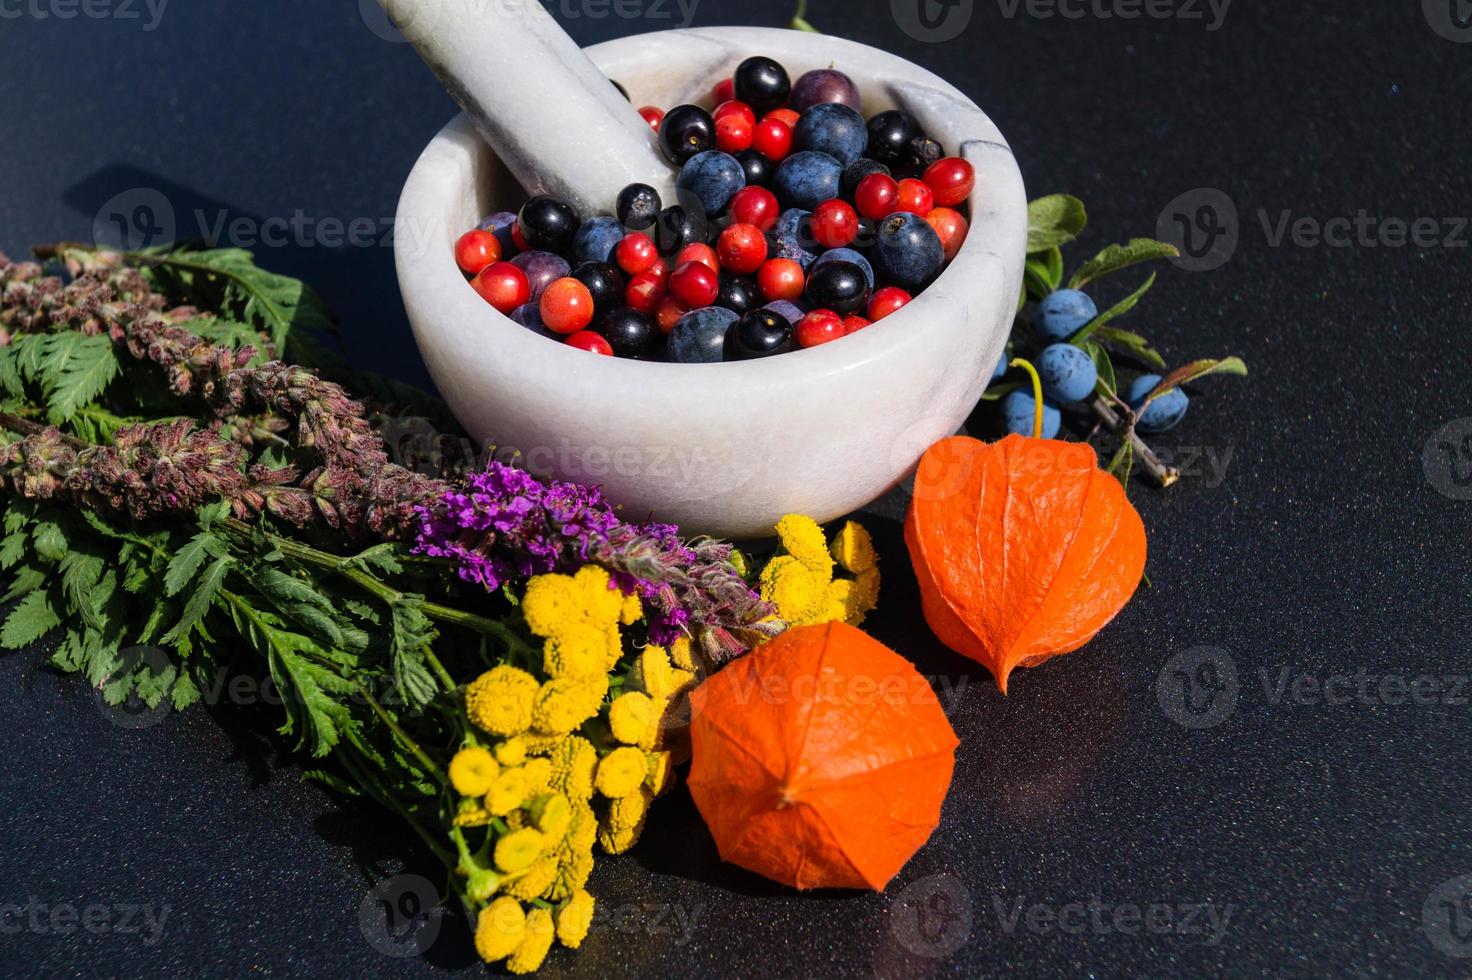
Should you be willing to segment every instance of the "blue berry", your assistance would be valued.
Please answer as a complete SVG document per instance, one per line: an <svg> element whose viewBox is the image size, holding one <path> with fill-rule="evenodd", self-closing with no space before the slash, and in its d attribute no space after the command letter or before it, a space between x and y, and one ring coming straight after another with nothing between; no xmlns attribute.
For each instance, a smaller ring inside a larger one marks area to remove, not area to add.
<svg viewBox="0 0 1472 980"><path fill-rule="evenodd" d="M836 157L845 167L863 156L868 140L866 121L859 112L849 106L836 103L822 103L805 110L794 129L794 147L800 151L820 151Z"/></svg>
<svg viewBox="0 0 1472 980"><path fill-rule="evenodd" d="M586 262L608 263L612 261L612 252L624 236L624 228L619 219L611 216L600 216L592 219L581 226L574 238L573 247L573 264L577 265Z"/></svg>
<svg viewBox="0 0 1472 980"><path fill-rule="evenodd" d="M814 213L798 208L788 208L772 227L771 239L772 249L768 258L779 259L791 259L806 270L817 257L817 242L813 240L813 231L809 221Z"/></svg>
<svg viewBox="0 0 1472 980"><path fill-rule="evenodd" d="M1075 403L1083 400L1093 393L1097 379L1097 369L1090 356L1078 347L1065 343L1056 343L1045 348L1038 357L1037 366L1042 382L1044 393L1049 400L1062 403Z"/></svg>
<svg viewBox="0 0 1472 980"><path fill-rule="evenodd" d="M817 258L814 267L827 263L837 261L851 262L863 269L867 278L871 292L876 286L874 269L871 263L861 253L849 248L837 248L825 252Z"/></svg>
<svg viewBox="0 0 1472 980"><path fill-rule="evenodd" d="M1034 326L1040 337L1049 342L1063 341L1074 335L1077 331L1096 317L1098 312L1094 301L1086 294L1078 290L1064 289L1051 294L1039 303L1034 318Z"/></svg>
<svg viewBox="0 0 1472 980"><path fill-rule="evenodd" d="M535 302L529 302L515 309L510 318L514 322L540 335L550 337L554 335L546 327L541 317L539 304Z"/></svg>
<svg viewBox="0 0 1472 980"><path fill-rule="evenodd" d="M886 281L914 293L923 288L939 270L944 261L944 250L938 234L923 217L909 213L898 213L888 216L879 226L875 245L872 253L876 270Z"/></svg>
<svg viewBox="0 0 1472 980"><path fill-rule="evenodd" d="M780 201L786 206L813 210L821 203L839 196L843 166L837 158L820 151L801 151L793 154L781 162L774 177L773 188Z"/></svg>
<svg viewBox="0 0 1472 980"><path fill-rule="evenodd" d="M512 229L517 219L517 213L503 211L494 213L480 223L479 229L491 231L496 237L501 247L503 259L508 260L518 251L512 236Z"/></svg>
<svg viewBox="0 0 1472 980"><path fill-rule="evenodd" d="M1138 417L1136 427L1139 432L1149 434L1164 432L1175 426L1185 417L1189 404L1189 398L1181 388L1177 387L1152 401ZM1149 374L1138 377L1130 387L1127 400L1137 412L1144 399L1161 381L1160 375Z"/></svg>
<svg viewBox="0 0 1472 980"><path fill-rule="evenodd" d="M735 157L717 150L709 150L694 155L684 165L676 183L677 189L690 195L699 201L706 215L715 216L723 213L736 193L746 186L745 172L741 164Z"/></svg>
<svg viewBox="0 0 1472 980"><path fill-rule="evenodd" d="M1035 413L1035 402L1031 390L1019 389L1009 393L1002 401L1002 411L1004 424L1008 432L1030 437L1033 433ZM1041 437L1047 439L1055 438L1061 429L1061 411L1045 397L1043 407L1043 424Z"/></svg>
<svg viewBox="0 0 1472 980"><path fill-rule="evenodd" d="M683 363L709 363L722 361L726 332L741 317L733 311L720 307L706 307L686 314L677 322L669 337L669 353L672 361Z"/></svg>

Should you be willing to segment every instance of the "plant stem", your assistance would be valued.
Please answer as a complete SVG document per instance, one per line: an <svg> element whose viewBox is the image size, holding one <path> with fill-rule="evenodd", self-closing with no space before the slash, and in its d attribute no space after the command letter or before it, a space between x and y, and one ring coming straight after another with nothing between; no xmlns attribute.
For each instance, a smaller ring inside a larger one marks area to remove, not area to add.
<svg viewBox="0 0 1472 980"><path fill-rule="evenodd" d="M1164 464L1148 444L1141 439L1135 430L1132 420L1128 421L1115 412L1102 397L1096 396L1089 404L1092 411L1119 439L1130 441L1136 456L1150 475L1164 488L1169 487L1178 481L1181 475L1179 470Z"/></svg>

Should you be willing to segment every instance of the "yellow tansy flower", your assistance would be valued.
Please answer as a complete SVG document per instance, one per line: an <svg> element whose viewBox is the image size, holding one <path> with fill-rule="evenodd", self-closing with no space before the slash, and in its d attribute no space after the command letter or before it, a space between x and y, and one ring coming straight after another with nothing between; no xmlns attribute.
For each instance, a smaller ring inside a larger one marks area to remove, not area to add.
<svg viewBox="0 0 1472 980"><path fill-rule="evenodd" d="M637 691L631 691L621 695L613 701L609 709L608 718L612 734L618 741L631 745L639 744L655 720L654 703L648 695Z"/></svg>
<svg viewBox="0 0 1472 980"><path fill-rule="evenodd" d="M625 746L615 750L601 760L596 771L595 788L603 795L614 799L624 797L635 791L643 782L647 774L647 762L642 751L636 748Z"/></svg>
<svg viewBox="0 0 1472 980"><path fill-rule="evenodd" d="M558 860L553 856L544 856L538 860L522 875L506 881L504 891L509 896L526 901L540 897L555 881L558 869Z"/></svg>
<svg viewBox="0 0 1472 980"><path fill-rule="evenodd" d="M532 820L537 828L552 840L561 839L566 833L572 820L572 807L566 796L560 793L542 795L533 801L529 809Z"/></svg>
<svg viewBox="0 0 1472 980"><path fill-rule="evenodd" d="M643 618L643 612L642 603L637 593L627 593L623 598L618 621L625 626L631 625Z"/></svg>
<svg viewBox="0 0 1472 980"><path fill-rule="evenodd" d="M586 677L567 677L555 678L542 685L535 698L533 722L537 730L549 734L568 734L597 714L608 685L607 675L601 673Z"/></svg>
<svg viewBox="0 0 1472 980"><path fill-rule="evenodd" d="M596 565L585 565L574 575L574 580L586 605L584 614L588 622L601 625L612 625L619 621L624 605L624 593L611 585L608 571Z"/></svg>
<svg viewBox="0 0 1472 980"><path fill-rule="evenodd" d="M528 582L522 600L521 607L528 626L534 634L543 637L553 637L566 624L575 620L581 614L583 603L581 592L571 577L558 574L547 574L533 577Z"/></svg>
<svg viewBox="0 0 1472 980"><path fill-rule="evenodd" d="M564 946L574 949L579 947L590 929L595 907L595 899L586 891L579 888L558 912L556 918L556 930L558 939Z"/></svg>
<svg viewBox="0 0 1472 980"><path fill-rule="evenodd" d="M592 794L594 773L597 763L597 755L591 744L580 736L570 736L562 742L551 757L552 768L551 786L562 792L573 802L586 801Z"/></svg>
<svg viewBox="0 0 1472 980"><path fill-rule="evenodd" d="M546 893L547 898L554 901L566 898L585 886L595 865L592 850L592 841L585 845L560 851L557 877ZM590 814L586 820L596 836L597 822Z"/></svg>
<svg viewBox="0 0 1472 980"><path fill-rule="evenodd" d="M574 624L560 630L544 643L543 670L554 678L569 677L575 678L604 672L608 645L606 633L590 625Z"/></svg>
<svg viewBox="0 0 1472 980"><path fill-rule="evenodd" d="M664 648L652 645L640 651L630 671L630 679L636 688L642 691L654 699L666 698L672 695L675 689L675 681L672 668Z"/></svg>
<svg viewBox="0 0 1472 980"><path fill-rule="evenodd" d="M652 795L648 790L641 787L638 792L613 800L605 818L599 826L598 843L608 854L621 854L630 849L638 840L643 829Z"/></svg>
<svg viewBox="0 0 1472 980"><path fill-rule="evenodd" d="M491 963L505 958L518 948L525 932L526 916L520 904L510 897L501 897L479 912L475 935L475 945L478 953L485 962Z"/></svg>
<svg viewBox="0 0 1472 980"><path fill-rule="evenodd" d="M780 555L773 558L764 568L759 581L759 588L762 599L777 607L779 616L793 625L806 624L815 611L821 608L823 591L829 582L828 577L819 574L793 556Z"/></svg>
<svg viewBox="0 0 1472 980"><path fill-rule="evenodd" d="M540 967L552 945L555 935L555 925L550 911L543 908L534 908L527 914L524 933L521 942L507 961L507 969L514 974L532 973Z"/></svg>
<svg viewBox="0 0 1472 980"><path fill-rule="evenodd" d="M776 526L776 533L784 550L816 574L824 578L832 577L833 561L821 527L816 521L804 515L790 514L780 519Z"/></svg>
<svg viewBox="0 0 1472 980"><path fill-rule="evenodd" d="M466 692L466 711L471 721L488 733L500 736L517 735L531 725L533 702L539 687L536 679L525 671L503 664L483 674L468 686Z"/></svg>
<svg viewBox="0 0 1472 980"><path fill-rule="evenodd" d="M494 860L497 867L507 873L517 872L529 867L541 854L546 842L545 836L537 830L524 828L512 832L501 837L497 842L494 849Z"/></svg>
<svg viewBox="0 0 1472 980"><path fill-rule="evenodd" d="M840 567L851 573L855 574L877 567L878 558L869 533L863 526L854 521L848 521L834 538L830 546L830 554Z"/></svg>
<svg viewBox="0 0 1472 980"><path fill-rule="evenodd" d="M525 761L527 753L527 745L524 737L518 736L496 744L492 750L497 762L504 766L519 766Z"/></svg>
<svg viewBox="0 0 1472 980"><path fill-rule="evenodd" d="M527 795L525 771L518 767L504 770L496 780L486 796L484 805L488 811L497 816L503 816L520 807Z"/></svg>
<svg viewBox="0 0 1472 980"><path fill-rule="evenodd" d="M457 752L450 762L449 775L452 784L457 793L470 797L481 796L488 792L499 774L500 767L490 751L481 747L468 747Z"/></svg>
<svg viewBox="0 0 1472 980"><path fill-rule="evenodd" d="M553 770L553 764L550 759L542 757L530 758L521 768L526 778L526 791L529 796L539 795L546 792L550 786Z"/></svg>

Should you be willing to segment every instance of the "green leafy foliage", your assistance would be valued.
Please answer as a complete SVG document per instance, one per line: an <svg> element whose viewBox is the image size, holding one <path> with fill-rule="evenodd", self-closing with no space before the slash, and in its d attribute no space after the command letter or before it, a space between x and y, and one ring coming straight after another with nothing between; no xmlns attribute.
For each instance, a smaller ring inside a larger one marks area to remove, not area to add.
<svg viewBox="0 0 1472 980"><path fill-rule="evenodd" d="M1160 259L1178 257L1180 253L1175 246L1151 239L1137 238L1125 244L1117 244L1106 247L1091 260L1075 272L1069 283L1071 289L1081 289L1093 282L1140 263Z"/></svg>
<svg viewBox="0 0 1472 980"><path fill-rule="evenodd" d="M1203 359L1192 362L1169 373L1161 381L1146 397L1141 407L1177 388L1212 374L1221 373L1242 376L1246 376L1248 372L1245 362L1236 356L1222 359Z"/></svg>
<svg viewBox="0 0 1472 980"><path fill-rule="evenodd" d="M1087 225L1087 212L1081 200L1066 194L1056 194L1030 202L1028 209L1029 220L1027 254L1032 255L1060 247L1076 239Z"/></svg>

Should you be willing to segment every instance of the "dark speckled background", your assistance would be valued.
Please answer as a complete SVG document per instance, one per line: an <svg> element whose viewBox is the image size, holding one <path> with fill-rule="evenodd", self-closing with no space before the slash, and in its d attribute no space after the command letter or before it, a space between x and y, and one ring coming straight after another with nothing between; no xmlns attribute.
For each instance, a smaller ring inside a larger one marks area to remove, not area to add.
<svg viewBox="0 0 1472 980"><path fill-rule="evenodd" d="M792 895L720 864L687 795L663 803L633 856L601 861L593 883L609 916L578 955L555 953L547 975L747 976L1212 975L1468 976L1472 901L1472 863L1472 692L1457 679L1472 671L1472 488L1458 488L1432 434L1472 415L1468 233L1458 247L1273 245L1260 217L1449 219L1472 214L1467 107L1472 47L1442 38L1449 3L1237 0L1214 31L1203 20L1033 17L1053 7L983 0L954 41L922 44L900 32L886 2L813 2L818 26L910 57L954 81L992 115L1011 140L1033 193L1068 190L1089 202L1094 223L1081 250L1153 229L1167 203L1196 188L1220 188L1239 210L1240 246L1212 272L1169 272L1132 321L1177 358L1239 352L1254 376L1202 384L1187 423L1160 442L1197 470L1169 495L1141 488L1154 584L1087 650L1016 678L1009 700L933 641L918 616L896 523L874 519L889 570L877 633L942 684L962 748L941 828L884 895ZM372 879L427 868L394 821L344 804L306 783L263 736L269 711L200 710L136 732L109 723L82 682L48 673L36 653L0 659L0 707L9 728L0 774L0 903L48 906L0 918L0 973L21 976L429 976L472 966L463 926L449 918L423 958L389 958L366 941L357 912ZM411 50L366 30L353 2L169 3L153 31L145 4L129 4L141 19L35 19L20 2L0 3L0 247L87 235L100 204L130 187L159 189L187 224L191 213L387 219L412 160L453 108ZM264 262L314 281L342 313L359 363L425 380L398 304L388 248L263 248ZM168 912L161 931L54 931L44 916L59 905L118 920L130 905ZM699 0L696 24L782 24L789 0ZM671 26L669 19L565 18L580 41ZM1324 704L1293 684L1350 692L1349 703ZM1421 677L1426 704L1397 703L1400 686ZM1203 932L1205 905L1227 925ZM1164 8L1207 12L1204 1Z"/></svg>

